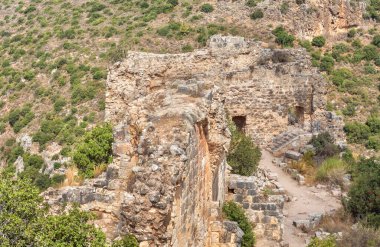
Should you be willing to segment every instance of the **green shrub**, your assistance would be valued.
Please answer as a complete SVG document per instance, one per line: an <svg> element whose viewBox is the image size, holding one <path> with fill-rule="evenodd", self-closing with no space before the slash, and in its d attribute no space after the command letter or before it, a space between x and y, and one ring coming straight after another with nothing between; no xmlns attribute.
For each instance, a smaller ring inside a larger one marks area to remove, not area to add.
<svg viewBox="0 0 380 247"><path fill-rule="evenodd" d="M259 19L264 17L264 14L262 10L260 9L256 9L250 16L251 19L254 20Z"/></svg>
<svg viewBox="0 0 380 247"><path fill-rule="evenodd" d="M333 183L339 185L343 185L343 177L344 175L347 171L347 166L344 161L340 159L335 157L332 157L327 159L319 166L317 170L315 179L320 182L328 182Z"/></svg>
<svg viewBox="0 0 380 247"><path fill-rule="evenodd" d="M260 0L247 0L246 3L246 5L252 8L257 6L257 5Z"/></svg>
<svg viewBox="0 0 380 247"><path fill-rule="evenodd" d="M331 56L327 55L325 55L321 60L320 67L321 71L331 72L333 68L335 63L333 58Z"/></svg>
<svg viewBox="0 0 380 247"><path fill-rule="evenodd" d="M320 239L316 237L313 237L310 242L307 246L308 247L337 247L336 240L334 237L331 236L323 239Z"/></svg>
<svg viewBox="0 0 380 247"><path fill-rule="evenodd" d="M254 246L255 242L255 237L253 231L252 226L244 212L244 209L234 202L232 201L228 201L224 203L223 208L223 212L225 215L229 220L237 222L239 226L244 233L241 244L242 247L250 247Z"/></svg>
<svg viewBox="0 0 380 247"><path fill-rule="evenodd" d="M348 116L354 116L356 112L356 104L352 103L348 103L346 107L343 109L342 110L343 115Z"/></svg>
<svg viewBox="0 0 380 247"><path fill-rule="evenodd" d="M31 108L29 105L25 105L25 106L21 108L17 108L13 110L9 113L8 120L9 123L13 128L16 133L20 131L23 128L31 121L34 119L34 114L31 110Z"/></svg>
<svg viewBox="0 0 380 247"><path fill-rule="evenodd" d="M202 5L200 9L202 11L200 12L208 13L212 12L214 9L214 7L210 4L206 3Z"/></svg>
<svg viewBox="0 0 380 247"><path fill-rule="evenodd" d="M366 125L369 126L370 129L372 133L376 134L380 134L380 117L374 116L372 116L368 118L366 122Z"/></svg>
<svg viewBox="0 0 380 247"><path fill-rule="evenodd" d="M56 112L60 112L66 104L66 100L63 98L59 97L55 100L54 105L54 109Z"/></svg>
<svg viewBox="0 0 380 247"><path fill-rule="evenodd" d="M354 38L357 32L356 29L350 29L347 34L347 37L350 38Z"/></svg>
<svg viewBox="0 0 380 247"><path fill-rule="evenodd" d="M104 164L109 164L112 160L112 145L113 141L112 128L109 124L104 124L104 125L96 127L89 132L85 135L83 140L77 146L73 156L73 160L76 165L81 172L87 177L92 177L95 167Z"/></svg>
<svg viewBox="0 0 380 247"><path fill-rule="evenodd" d="M189 44L185 45L182 47L182 52L191 52L195 49Z"/></svg>
<svg viewBox="0 0 380 247"><path fill-rule="evenodd" d="M339 148L334 144L334 140L332 136L327 132L324 132L317 135L314 135L309 143L315 148L315 156L321 157L323 160L328 157L331 157L339 153Z"/></svg>
<svg viewBox="0 0 380 247"><path fill-rule="evenodd" d="M272 33L276 38L275 42L285 47L293 47L293 43L295 39L293 35L287 33L287 31L281 26L279 26L273 30Z"/></svg>
<svg viewBox="0 0 380 247"><path fill-rule="evenodd" d="M378 54L376 46L373 45L369 45L362 48L363 55L363 59L368 60L366 61L375 60L378 56Z"/></svg>
<svg viewBox="0 0 380 247"><path fill-rule="evenodd" d="M312 45L318 47L323 47L325 45L326 41L326 39L322 36L316 36L318 37L314 37L312 41Z"/></svg>
<svg viewBox="0 0 380 247"><path fill-rule="evenodd" d="M344 126L344 130L347 136L347 139L350 141L348 142L357 143L364 143L369 137L371 132L369 127L367 125L357 122L351 122L353 123L348 123Z"/></svg>
<svg viewBox="0 0 380 247"><path fill-rule="evenodd" d="M366 145L367 148L376 150L376 151L380 150L380 134L372 136L371 135L368 139L368 141Z"/></svg>
<svg viewBox="0 0 380 247"><path fill-rule="evenodd" d="M121 239L122 240L117 240L112 243L112 247L138 247L139 245L139 244L135 236L131 234L128 234Z"/></svg>
<svg viewBox="0 0 380 247"><path fill-rule="evenodd" d="M283 2L280 7L280 11L282 14L286 14L289 10L289 3L287 2Z"/></svg>
<svg viewBox="0 0 380 247"><path fill-rule="evenodd" d="M353 174L354 179L349 191L347 199L344 203L347 210L352 213L353 216L361 219L365 218L369 215L375 214L379 214L380 210L380 166L378 162L373 159L362 159L358 164ZM372 218L371 224L375 226L380 226L380 218Z"/></svg>
<svg viewBox="0 0 380 247"><path fill-rule="evenodd" d="M251 176L256 170L261 157L261 153L259 148L252 142L251 138L247 136L242 132L238 130L234 123L230 123L229 128L232 134L231 139L230 147L227 158L228 163L232 168L233 173L242 175L247 176Z"/></svg>
<svg viewBox="0 0 380 247"><path fill-rule="evenodd" d="M372 44L380 48L380 35L378 35L380 34L376 35L373 37Z"/></svg>
<svg viewBox="0 0 380 247"><path fill-rule="evenodd" d="M351 70L347 68L338 68L340 69L333 70L331 74L331 79L334 84L335 85L339 87L343 87L345 86L345 82L349 81L347 80L355 79L353 74Z"/></svg>

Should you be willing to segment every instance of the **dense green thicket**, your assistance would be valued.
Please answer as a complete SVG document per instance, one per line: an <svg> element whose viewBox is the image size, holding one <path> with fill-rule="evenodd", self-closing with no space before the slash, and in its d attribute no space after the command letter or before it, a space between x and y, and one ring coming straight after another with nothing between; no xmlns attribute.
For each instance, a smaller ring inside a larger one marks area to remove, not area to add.
<svg viewBox="0 0 380 247"><path fill-rule="evenodd" d="M230 123L229 128L231 132L231 137L230 148L228 153L227 160L228 164L232 167L232 172L236 174L247 176L251 176L256 170L260 160L261 156L261 152L258 146L253 143L250 137L245 135L243 132L238 130L234 123Z"/></svg>
<svg viewBox="0 0 380 247"><path fill-rule="evenodd" d="M376 228L380 228L380 166L379 162L374 159L364 159L359 162L355 167L353 174L354 180L353 184L352 184L348 193L348 198L344 203L347 210L355 217L359 219L364 219L369 226Z"/></svg>
<svg viewBox="0 0 380 247"><path fill-rule="evenodd" d="M325 45L326 41L326 39L322 36L316 36L318 37L314 37L312 41L312 45L318 47L323 47Z"/></svg>
<svg viewBox="0 0 380 247"><path fill-rule="evenodd" d="M74 162L85 177L92 177L95 168L103 164L109 164L112 160L112 147L113 139L112 128L110 124L104 124L104 125L96 127L89 132L85 134L83 139L77 146L75 151L73 155L73 160Z"/></svg>
<svg viewBox="0 0 380 247"><path fill-rule="evenodd" d="M370 116L367 120L365 124L363 123L355 122L347 123L344 128L345 133L346 131L347 139L352 143L360 143L365 144L367 148L371 148L376 150L380 150L380 139L379 141L380 133L380 118L376 116Z"/></svg>
<svg viewBox="0 0 380 247"><path fill-rule="evenodd" d="M255 242L255 237L253 231L252 225L249 221L247 217L244 212L244 209L233 201L228 201L224 203L223 208L223 212L225 215L229 220L237 222L239 226L244 233L241 245L243 247L250 247L254 246Z"/></svg>
<svg viewBox="0 0 380 247"><path fill-rule="evenodd" d="M0 182L0 203L1 207L0 214L0 242L1 246L71 246L106 246L104 233L97 229L92 225L87 223L90 219L94 219L92 215L75 209L63 214L54 216L48 216L47 206L43 203L43 199L39 194L39 190L35 187L27 180L14 180L1 177Z"/></svg>

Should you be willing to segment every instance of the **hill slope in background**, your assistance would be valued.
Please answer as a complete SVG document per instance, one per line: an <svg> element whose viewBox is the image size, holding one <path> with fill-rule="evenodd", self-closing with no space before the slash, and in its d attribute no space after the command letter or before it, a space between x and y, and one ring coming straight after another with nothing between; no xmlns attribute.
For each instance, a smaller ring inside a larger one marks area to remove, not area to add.
<svg viewBox="0 0 380 247"><path fill-rule="evenodd" d="M348 122L357 121L364 123L370 114L378 114L378 85L379 47L370 44L378 32L374 19L378 18L376 1L368 6L363 2L305 1L301 0L289 1L214 1L206 3L201 1L153 0L142 1L104 0L93 1L39 0L22 1L0 0L0 81L1 97L0 141L2 166L14 163L23 153L20 146L27 147L30 154L41 154L46 163L65 163L71 155L76 143L82 138L86 131L102 121L104 112L104 92L108 66L116 61L121 60L129 49L163 53L186 52L204 46L211 35L218 33L237 35L264 41L268 47L283 45L273 33L274 28L284 25L286 34L292 34L299 39L286 45L304 46L310 51L314 65L322 68L332 83L329 97L331 109L344 114ZM368 145L362 138L356 141L361 149L380 146L379 134L372 133L374 145ZM309 41L319 34L327 38L326 44L313 46ZM363 15L371 20L364 20Z"/></svg>

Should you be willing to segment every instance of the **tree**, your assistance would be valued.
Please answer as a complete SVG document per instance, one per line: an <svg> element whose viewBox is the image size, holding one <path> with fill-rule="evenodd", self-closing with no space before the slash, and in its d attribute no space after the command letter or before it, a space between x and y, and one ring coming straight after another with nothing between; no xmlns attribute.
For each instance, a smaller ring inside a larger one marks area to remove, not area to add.
<svg viewBox="0 0 380 247"><path fill-rule="evenodd" d="M73 158L74 162L83 174L87 177L92 177L95 167L104 164L109 164L112 160L112 146L113 140L112 127L108 124L104 124L104 125L96 127L85 135L84 139L78 144L74 153Z"/></svg>
<svg viewBox="0 0 380 247"><path fill-rule="evenodd" d="M232 136L231 138L230 149L228 153L227 160L228 164L232 167L232 172L238 174L246 176L251 176L256 170L261 157L261 153L259 148L254 144L249 136L247 136L242 132L238 130L234 123L230 123L229 129L230 129Z"/></svg>
<svg viewBox="0 0 380 247"><path fill-rule="evenodd" d="M15 180L10 178L0 177L0 246L18 246L23 247L30 246L53 247L70 246L74 247L78 246L88 246L101 247L106 246L106 241L105 234L93 225L87 222L95 217L90 213L81 211L75 207L67 213L59 215L48 215L48 208L39 194L39 190L28 180L19 179Z"/></svg>
<svg viewBox="0 0 380 247"><path fill-rule="evenodd" d="M367 218L369 219L369 224L376 227L380 227L380 217L377 216L380 214L380 166L378 162L374 159L366 159L360 161L355 170L353 174L354 180L353 184L352 184L348 193L348 198L344 204L347 210L355 217L360 219Z"/></svg>

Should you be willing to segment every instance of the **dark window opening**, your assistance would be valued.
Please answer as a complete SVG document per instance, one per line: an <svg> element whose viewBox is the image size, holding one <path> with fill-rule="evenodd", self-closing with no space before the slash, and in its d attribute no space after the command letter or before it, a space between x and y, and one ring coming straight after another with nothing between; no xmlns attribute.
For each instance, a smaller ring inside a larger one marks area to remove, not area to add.
<svg viewBox="0 0 380 247"><path fill-rule="evenodd" d="M236 126L239 131L245 132L246 122L246 116L236 116L232 117L232 120Z"/></svg>
<svg viewBox="0 0 380 247"><path fill-rule="evenodd" d="M304 107L298 106L295 107L290 109L288 115L288 123L291 125L298 125L303 126L304 122Z"/></svg>
<svg viewBox="0 0 380 247"><path fill-rule="evenodd" d="M228 193L231 194L235 194L235 190L233 189L228 188Z"/></svg>

